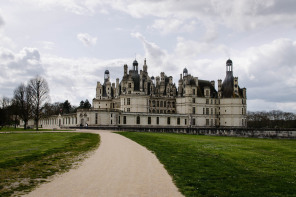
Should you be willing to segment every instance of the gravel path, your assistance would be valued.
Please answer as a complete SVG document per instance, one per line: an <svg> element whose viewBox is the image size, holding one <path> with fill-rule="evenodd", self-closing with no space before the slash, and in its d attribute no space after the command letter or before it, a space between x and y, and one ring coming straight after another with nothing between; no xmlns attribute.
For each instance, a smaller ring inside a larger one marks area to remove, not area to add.
<svg viewBox="0 0 296 197"><path fill-rule="evenodd" d="M70 171L54 178L51 182L43 184L38 188L25 196L34 197L83 197L93 197L97 196L104 197L138 197L147 196L152 197L157 196L162 197L169 196L167 197L182 196L173 183L172 179L162 165L158 160L155 155L150 152L145 148L130 140L120 135L112 133L109 131L91 131L100 134L101 138L101 142L100 147L96 150L92 156L84 161L79 168L70 170Z"/></svg>

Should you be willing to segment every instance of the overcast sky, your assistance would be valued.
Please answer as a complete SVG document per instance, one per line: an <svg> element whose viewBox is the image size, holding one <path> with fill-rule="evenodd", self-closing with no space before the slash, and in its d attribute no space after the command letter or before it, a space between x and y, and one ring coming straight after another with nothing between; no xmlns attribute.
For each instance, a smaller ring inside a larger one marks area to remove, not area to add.
<svg viewBox="0 0 296 197"><path fill-rule="evenodd" d="M95 98L96 81L103 81L104 70L109 69L112 83L117 77L122 78L124 64L128 64L130 69L135 56L138 61L141 70L145 57L147 60L149 76L158 76L160 72L164 71L168 77L172 75L176 84L184 67L188 69L190 74L204 80L215 80L217 85L217 80L225 78L225 62L230 57L233 61L234 76L239 77L239 87L247 87L248 111L277 110L296 112L296 0L290 0L183 0L144 0L138 1L122 0L6 0L0 2L0 96L12 97L14 89L21 83L25 83L31 78L37 75L43 76L49 82L51 102L62 102L67 99L75 106L82 100Z"/></svg>

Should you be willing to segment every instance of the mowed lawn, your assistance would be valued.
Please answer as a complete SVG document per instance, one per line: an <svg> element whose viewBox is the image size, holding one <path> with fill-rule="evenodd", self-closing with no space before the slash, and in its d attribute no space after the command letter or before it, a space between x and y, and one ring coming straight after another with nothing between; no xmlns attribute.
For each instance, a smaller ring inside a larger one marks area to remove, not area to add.
<svg viewBox="0 0 296 197"><path fill-rule="evenodd" d="M29 190L40 183L45 181L50 176L56 173L65 171L71 167L73 163L83 159L84 158L83 154L88 151L98 146L99 142L99 135L86 133L10 133L4 134L0 134L0 196L9 196L16 192Z"/></svg>
<svg viewBox="0 0 296 197"><path fill-rule="evenodd" d="M118 133L127 137L146 147L154 153L167 170L182 193L186 196L261 196L296 196L296 140L270 139L241 138L233 137L207 136L176 134L154 133L130 132Z"/></svg>

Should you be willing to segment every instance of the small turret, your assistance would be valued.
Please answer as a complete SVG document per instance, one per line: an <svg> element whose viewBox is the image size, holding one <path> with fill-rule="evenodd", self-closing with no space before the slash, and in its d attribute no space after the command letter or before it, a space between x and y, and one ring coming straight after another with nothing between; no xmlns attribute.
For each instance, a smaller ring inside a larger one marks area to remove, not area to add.
<svg viewBox="0 0 296 197"><path fill-rule="evenodd" d="M126 76L127 75L128 67L126 63L124 66L124 76Z"/></svg>
<svg viewBox="0 0 296 197"><path fill-rule="evenodd" d="M146 57L144 60L143 70L146 74L147 72L147 68L146 61Z"/></svg>
<svg viewBox="0 0 296 197"><path fill-rule="evenodd" d="M109 70L105 70L104 77L104 83L108 82L110 79L110 74Z"/></svg>

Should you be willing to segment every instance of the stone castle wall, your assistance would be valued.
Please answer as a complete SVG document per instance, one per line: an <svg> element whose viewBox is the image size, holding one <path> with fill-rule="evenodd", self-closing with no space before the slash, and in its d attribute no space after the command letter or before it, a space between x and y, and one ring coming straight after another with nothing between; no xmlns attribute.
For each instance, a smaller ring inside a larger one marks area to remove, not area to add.
<svg viewBox="0 0 296 197"><path fill-rule="evenodd" d="M105 130L126 131L147 132L170 133L192 134L197 135L205 135L218 136L241 137L264 138L268 138L289 139L296 139L296 129L270 129L236 128L196 128L180 127L176 128L172 127L171 128L167 127L153 127L131 126L133 127L125 126L107 126L103 127L88 127L88 129L101 129ZM69 127L72 128L78 128L76 127Z"/></svg>

